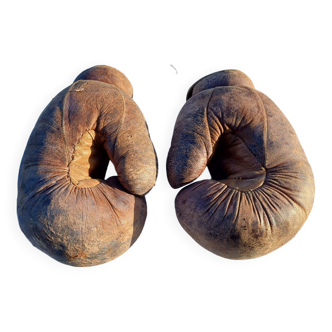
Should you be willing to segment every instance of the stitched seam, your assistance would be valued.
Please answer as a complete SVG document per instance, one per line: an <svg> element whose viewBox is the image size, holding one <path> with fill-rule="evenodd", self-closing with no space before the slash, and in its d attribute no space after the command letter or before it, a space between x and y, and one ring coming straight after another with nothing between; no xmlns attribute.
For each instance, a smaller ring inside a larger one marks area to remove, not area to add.
<svg viewBox="0 0 332 332"><path fill-rule="evenodd" d="M248 146L241 137L236 134L236 130L232 129L232 133L240 139L247 148L248 150L261 166L265 169L266 169L267 161L267 155L266 151L267 141L267 113L264 105L261 99L256 90L252 89L248 87L242 87L245 88L251 92L254 92L254 94L256 98L256 100L261 108L263 108L264 112L264 119L265 124L263 134L264 155L264 162L262 165L257 158L251 151ZM244 120L242 119L241 119L240 123Z"/></svg>
<svg viewBox="0 0 332 332"><path fill-rule="evenodd" d="M61 112L62 118L62 125L61 127L65 145L66 157L67 160L68 174L69 177L69 163L70 163L72 158L70 158L69 153L68 147L68 143L66 139L65 133L64 122L64 112L68 96L69 96L69 93L73 92L73 89L75 85L79 85L76 83L80 81L77 81L72 84L68 90L64 98L62 105L62 110L57 106ZM76 89L75 91L77 91Z"/></svg>
<svg viewBox="0 0 332 332"><path fill-rule="evenodd" d="M115 86L114 87L118 92L120 95L122 99L123 105L123 112L121 120L118 126L117 131L116 137L113 144L114 144L113 155L113 159L114 157L115 148L118 138L119 132L124 120L125 111L126 109L125 104L125 100L121 90Z"/></svg>
<svg viewBox="0 0 332 332"><path fill-rule="evenodd" d="M124 97L120 89L116 87L115 87L118 92L120 95L122 99L123 105L123 112L122 116L121 121L118 127L118 131L117 136L118 136L119 131L123 123L126 109Z"/></svg>
<svg viewBox="0 0 332 332"><path fill-rule="evenodd" d="M261 103L263 106L263 107L265 114L265 122L266 122L264 134L264 145L265 161L265 166L266 168L268 163L267 152L267 140L268 128L268 124L267 117L268 119L267 112L265 106L262 101L260 97L259 97L261 101Z"/></svg>
<svg viewBox="0 0 332 332"><path fill-rule="evenodd" d="M209 136L210 140L210 151L211 149L210 155L207 159L207 163L209 162L213 155L213 148L212 144L211 133L208 118L209 104L211 100L214 90L215 92L216 87L214 88L213 88L210 94L208 101L207 100L206 110L205 115L206 113L206 122Z"/></svg>
<svg viewBox="0 0 332 332"><path fill-rule="evenodd" d="M267 112L264 104L262 100L256 90L252 90L252 89L250 90L255 92L256 99L264 111L264 115L265 123L263 135L264 153L264 163L263 167L266 168L267 164L267 136L268 128L267 130L268 125L267 120Z"/></svg>
<svg viewBox="0 0 332 332"><path fill-rule="evenodd" d="M67 167L69 166L69 159L70 161L69 155L68 146L65 134L64 123L64 105L66 101L67 97L66 99L67 96L66 96L63 102L63 104L62 111L58 106L56 107L60 110L62 118L61 122L61 130L63 138L65 145L65 151ZM69 173L69 170L68 171Z"/></svg>
<svg viewBox="0 0 332 332"><path fill-rule="evenodd" d="M264 135L264 139L263 137L264 143L264 155L265 163L264 167L266 168L268 163L267 160L267 134L268 130L267 115L266 109L264 104L257 92L256 91L256 95L257 95L261 105L262 105L264 111L265 119L265 127L263 135Z"/></svg>

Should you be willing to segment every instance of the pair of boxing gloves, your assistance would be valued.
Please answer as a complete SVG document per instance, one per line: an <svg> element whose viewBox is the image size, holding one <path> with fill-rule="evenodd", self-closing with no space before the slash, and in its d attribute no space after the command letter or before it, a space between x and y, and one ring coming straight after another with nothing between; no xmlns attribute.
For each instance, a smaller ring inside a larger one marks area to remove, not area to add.
<svg viewBox="0 0 332 332"><path fill-rule="evenodd" d="M133 99L133 87L122 72L107 66L96 66L82 72L71 85L59 93L42 112L31 134L24 153L19 172L17 210L20 227L34 246L60 262L75 266L91 266L107 262L124 253L136 240L142 231L147 214L145 196L155 184L157 173L157 159L144 117ZM232 259L249 259L267 254L291 240L301 228L310 213L314 198L314 180L311 168L294 130L283 114L269 98L255 89L250 79L239 70L224 70L202 78L189 89L186 102L178 116L167 160L167 174L170 185L174 188L184 187L177 195L175 205L177 217L182 226L196 242L217 255ZM109 161L113 162L117 175L104 180ZM212 178L187 185L200 176L207 166Z"/></svg>

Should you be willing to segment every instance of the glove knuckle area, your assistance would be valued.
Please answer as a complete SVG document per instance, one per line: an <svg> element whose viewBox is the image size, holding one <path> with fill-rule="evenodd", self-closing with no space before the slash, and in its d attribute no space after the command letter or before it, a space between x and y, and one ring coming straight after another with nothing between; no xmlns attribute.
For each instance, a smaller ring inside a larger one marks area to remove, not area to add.
<svg viewBox="0 0 332 332"><path fill-rule="evenodd" d="M143 228L147 212L145 198L132 195L123 188L115 176L94 186L81 188L72 184L64 183L46 187L35 193L28 195L21 205L19 211L20 226L33 245L60 262L74 266L90 266L104 263L114 259L124 253L137 239Z"/></svg>
<svg viewBox="0 0 332 332"><path fill-rule="evenodd" d="M181 190L177 196L175 204L177 216L181 225L194 240L206 249L220 256L231 259L246 259L255 258L267 254L283 245L293 238L302 226L305 219L305 211L300 207L285 194L277 192L264 186L252 191L242 191L229 187L221 182L212 180L205 180L190 185Z"/></svg>
<svg viewBox="0 0 332 332"><path fill-rule="evenodd" d="M208 90L196 95L189 100L182 108L176 121L170 149L168 154L167 163L167 174L169 182L173 188L178 188L194 180L204 171L207 162L208 156L212 151L208 122L206 115L206 107L212 91Z"/></svg>
<svg viewBox="0 0 332 332"><path fill-rule="evenodd" d="M134 194L139 195L145 195L155 185L157 174L157 158L148 130L144 117L137 105L131 100L126 100L126 110L121 125L118 130L116 141L113 150L113 161L121 183L125 188ZM105 149L108 150L108 142L105 142Z"/></svg>

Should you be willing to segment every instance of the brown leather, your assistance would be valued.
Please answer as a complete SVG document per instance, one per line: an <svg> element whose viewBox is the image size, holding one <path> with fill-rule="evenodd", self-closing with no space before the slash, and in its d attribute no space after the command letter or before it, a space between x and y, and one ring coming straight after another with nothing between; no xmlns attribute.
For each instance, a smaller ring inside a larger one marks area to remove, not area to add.
<svg viewBox="0 0 332 332"><path fill-rule="evenodd" d="M104 263L117 257L126 251L137 239L143 228L147 213L144 195L154 186L157 174L157 160L144 117L132 98L132 86L124 74L113 68L106 66L95 66L81 73L72 85L62 91L53 99L40 116L30 137L20 167L18 186L18 215L20 227L32 244L60 262L76 266L88 266ZM118 176L104 179L109 161L114 164Z"/></svg>
<svg viewBox="0 0 332 332"><path fill-rule="evenodd" d="M177 216L181 225L200 245L218 255L232 259L247 259L262 256L278 248L293 238L301 228L310 213L314 199L314 180L311 168L294 130L284 115L268 97L256 90L250 79L242 72L235 70L225 70L206 76L194 84L189 90L186 103L180 112L177 119L167 161L167 171L169 182L173 188L179 188L195 180L208 166L212 179L194 183L182 189L176 197L175 205Z"/></svg>

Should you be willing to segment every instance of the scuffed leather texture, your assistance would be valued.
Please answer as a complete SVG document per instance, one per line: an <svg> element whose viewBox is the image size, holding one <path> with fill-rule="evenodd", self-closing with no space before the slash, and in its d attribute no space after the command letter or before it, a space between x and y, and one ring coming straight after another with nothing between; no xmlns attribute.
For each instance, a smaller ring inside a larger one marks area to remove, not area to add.
<svg viewBox="0 0 332 332"><path fill-rule="evenodd" d="M132 98L132 86L124 74L114 68L106 66L95 66L81 73L76 79L73 84L62 91L53 99L41 114L32 132L26 147L19 171L17 209L19 222L21 229L34 246L60 262L75 266L92 266L112 260L125 252L136 240L142 231L147 213L146 203L144 195L154 186L157 174L157 159L144 117ZM118 175L104 180L109 160L113 163Z"/></svg>
<svg viewBox="0 0 332 332"><path fill-rule="evenodd" d="M189 90L186 103L180 112L177 119L167 161L167 173L169 182L173 188L179 188L195 180L208 167L212 179L200 181L187 186L178 193L175 203L177 218L182 226L196 242L211 252L229 259L249 259L268 254L291 240L301 228L310 213L314 199L314 180L311 168L294 130L284 115L268 97L255 89L250 79L243 73L237 70L225 70L206 76L194 84Z"/></svg>

